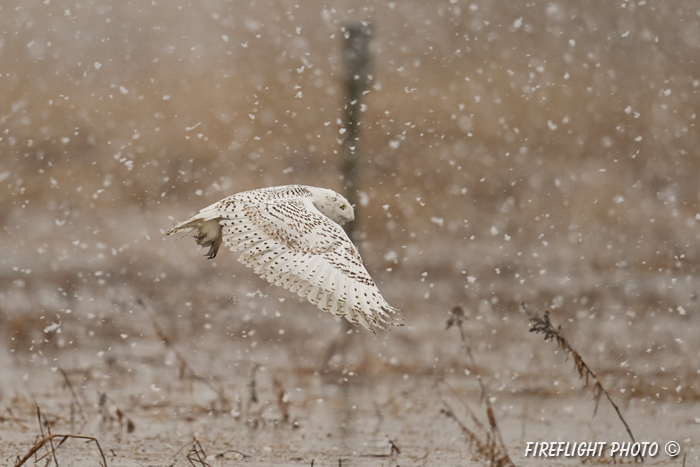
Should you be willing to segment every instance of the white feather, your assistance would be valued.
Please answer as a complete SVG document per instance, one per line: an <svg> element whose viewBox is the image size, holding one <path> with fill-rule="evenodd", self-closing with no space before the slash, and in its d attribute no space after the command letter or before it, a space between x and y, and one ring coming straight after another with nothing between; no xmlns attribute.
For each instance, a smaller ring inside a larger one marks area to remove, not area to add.
<svg viewBox="0 0 700 467"><path fill-rule="evenodd" d="M200 244L210 247L209 256L213 259L222 243L234 251L240 252L239 261L268 281L303 296L321 309L346 318L369 329L390 321L390 315L397 311L387 304L364 267L357 251L343 230L336 222L352 219L353 211L347 200L329 190L293 185L249 191L233 195L203 209L195 216L174 226L167 234L179 231L195 231L195 237Z"/></svg>

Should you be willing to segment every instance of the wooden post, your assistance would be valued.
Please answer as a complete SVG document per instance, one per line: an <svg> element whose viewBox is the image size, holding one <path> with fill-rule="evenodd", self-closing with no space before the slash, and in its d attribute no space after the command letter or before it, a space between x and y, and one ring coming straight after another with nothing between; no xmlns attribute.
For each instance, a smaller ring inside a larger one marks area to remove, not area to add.
<svg viewBox="0 0 700 467"><path fill-rule="evenodd" d="M356 230L358 223L360 206L358 201L359 179L358 175L359 155L359 131L362 93L368 86L370 79L369 68L370 64L369 49L369 44L371 36L371 26L367 23L357 23L347 25L342 29L345 39L344 55L346 70L345 125L346 134L343 144L343 175L346 187L345 196L355 211L355 220L345 225L346 233L359 249L359 243L356 237ZM338 419L344 444L348 444L352 438L353 415L357 412L352 409L349 393L350 382L340 385L343 404L342 412L343 416ZM353 343L354 327L345 319L341 319L341 328L340 335L334 339L330 346L326 366L338 349L342 358L343 367L346 362L347 350Z"/></svg>
<svg viewBox="0 0 700 467"><path fill-rule="evenodd" d="M370 63L369 44L372 32L370 23L357 23L348 25L343 28L345 43L346 87L347 91L345 101L345 139L343 145L343 174L346 186L345 196L355 210L355 220L347 224L345 229L351 240L355 241L354 236L357 224L359 204L358 199L359 131L362 92L367 88L371 78L369 71Z"/></svg>

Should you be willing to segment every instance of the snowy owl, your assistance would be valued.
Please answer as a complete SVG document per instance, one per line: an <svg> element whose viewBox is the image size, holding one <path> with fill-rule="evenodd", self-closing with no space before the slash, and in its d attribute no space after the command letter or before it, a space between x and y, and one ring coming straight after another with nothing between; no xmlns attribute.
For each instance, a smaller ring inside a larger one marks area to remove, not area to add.
<svg viewBox="0 0 700 467"><path fill-rule="evenodd" d="M222 244L242 254L237 259L268 281L297 293L323 310L345 318L353 324L360 324L371 331L374 326L382 328L384 323L391 323L393 314L399 312L386 302L368 273L357 250L340 225L354 219L354 209L344 197L328 189L306 186L291 185L253 190L232 195L201 210L197 215L174 226L166 235L181 231L193 232L197 244L209 248L207 255L210 259L215 257Z"/></svg>

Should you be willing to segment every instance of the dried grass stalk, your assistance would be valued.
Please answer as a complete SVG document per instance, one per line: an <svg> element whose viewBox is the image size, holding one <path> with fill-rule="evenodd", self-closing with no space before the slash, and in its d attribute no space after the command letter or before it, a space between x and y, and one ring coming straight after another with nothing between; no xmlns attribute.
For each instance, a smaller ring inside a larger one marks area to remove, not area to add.
<svg viewBox="0 0 700 467"><path fill-rule="evenodd" d="M202 467L212 467L205 460L207 456L201 445L201 443L195 438L188 453L186 457L190 464L195 467L195 462L199 464Z"/></svg>
<svg viewBox="0 0 700 467"><path fill-rule="evenodd" d="M281 415L281 419L282 423L288 423L290 418L289 413L289 402L288 397L281 382L277 378L273 378L273 382L277 393L277 404Z"/></svg>
<svg viewBox="0 0 700 467"><path fill-rule="evenodd" d="M102 459L101 466L107 467L106 459L103 451L98 441L95 437L82 435L62 434L51 434L38 440L25 456L20 459L18 455L18 457L14 467L20 467L43 447L49 445L51 450L42 456L34 462L37 463L51 454L54 458L54 462L58 467L58 463L56 455L56 451L68 438L77 439L83 439L96 444ZM53 439L61 439L55 447L53 444Z"/></svg>
<svg viewBox="0 0 700 467"><path fill-rule="evenodd" d="M231 409L231 404L223 389L214 384L210 379L200 376L192 367L181 353L177 350L172 341L159 326L152 310L148 310L154 331L167 349L172 351L176 358L178 363L179 379L184 380L198 381L203 383L213 391L217 396L223 412L229 412ZM139 305L146 306L139 298Z"/></svg>
<svg viewBox="0 0 700 467"><path fill-rule="evenodd" d="M77 431L81 431L83 426L87 423L87 418L86 413L81 403L77 393L72 384L67 374L64 369L59 367L58 369L63 376L65 385L71 393L72 398L71 401L71 416L70 420L71 426L71 431L74 431L75 422L74 418L75 408L77 408L82 421L81 429Z"/></svg>
<svg viewBox="0 0 700 467"><path fill-rule="evenodd" d="M122 411L112 399L105 393L100 393L99 405L99 411L102 417L102 423L106 426L111 426L114 421L116 420L120 428L122 428L128 433L132 433L136 427L132 419ZM108 407L108 403L112 405Z"/></svg>
<svg viewBox="0 0 700 467"><path fill-rule="evenodd" d="M457 423L467 440L473 455L478 459L489 462L489 467L516 467L509 456L498 425L488 394L486 386L479 373L470 347L466 345L465 335L462 325L466 318L462 307L455 307L451 312L448 320L446 329L456 326L459 330L462 344L471 364L473 372L479 384L481 392L481 399L485 404L487 417L489 424L488 429L484 426L471 408L445 380L437 381L447 388L462 404L471 418L475 428L471 429L460 419L444 397L440 396L443 407L440 412Z"/></svg>
<svg viewBox="0 0 700 467"><path fill-rule="evenodd" d="M580 378L584 380L584 385L588 385L590 379L596 382L593 388L595 405L594 410L594 416L596 415L600 400L604 395L614 409L625 428L633 443L636 442L629 426L625 420L619 408L603 385L595 373L586 363L580 355L561 334L561 325L556 328L551 324L548 309L541 318L537 313L530 310L524 302L522 308L529 318L531 325L529 331L539 334L544 334L544 341L553 341L557 343L558 347L573 359L575 368ZM636 458L642 462L645 460L640 453Z"/></svg>

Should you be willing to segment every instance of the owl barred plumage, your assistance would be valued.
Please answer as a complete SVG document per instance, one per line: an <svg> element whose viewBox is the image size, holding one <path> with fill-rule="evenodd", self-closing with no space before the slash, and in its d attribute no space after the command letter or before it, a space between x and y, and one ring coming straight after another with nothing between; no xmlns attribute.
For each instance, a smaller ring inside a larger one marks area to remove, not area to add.
<svg viewBox="0 0 700 467"><path fill-rule="evenodd" d="M340 225L355 218L353 208L344 197L328 189L296 185L291 185L242 192L223 199L201 210L198 214L167 231L166 235L185 230L195 233L194 237L198 244L208 248L208 258L214 258L222 244L241 253L238 260L268 281L303 296L323 310L345 318L353 324L360 324L370 330L392 322L398 310L390 306L382 296L364 266L359 253Z"/></svg>

